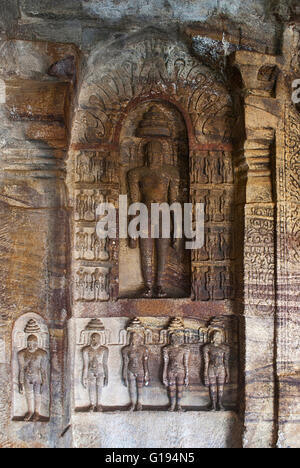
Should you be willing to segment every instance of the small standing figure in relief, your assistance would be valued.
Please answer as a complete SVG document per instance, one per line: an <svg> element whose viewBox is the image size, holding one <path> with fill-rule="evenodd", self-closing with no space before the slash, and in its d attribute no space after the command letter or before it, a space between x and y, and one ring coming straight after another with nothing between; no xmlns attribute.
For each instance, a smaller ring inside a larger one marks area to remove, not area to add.
<svg viewBox="0 0 300 468"><path fill-rule="evenodd" d="M88 283L87 282L88 274L83 270L85 269L81 268L77 271L76 288L77 286L78 296L78 300L85 300L85 296Z"/></svg>
<svg viewBox="0 0 300 468"><path fill-rule="evenodd" d="M183 393L183 386L187 387L189 384L189 368L190 350L184 343L184 333L183 329L178 328L170 329L170 338L171 344L163 348L163 359L164 363L163 374L163 382L169 391L170 404L169 411L173 412L176 410L180 412L183 411L181 404L181 401ZM176 319L172 322L178 321L181 319Z"/></svg>
<svg viewBox="0 0 300 468"><path fill-rule="evenodd" d="M109 296L107 292L108 287L107 280L107 276L108 272L104 273L104 271L99 268L96 268L94 272L91 275L91 288L93 291L94 295L94 299L96 302L101 301L105 301L109 299Z"/></svg>
<svg viewBox="0 0 300 468"><path fill-rule="evenodd" d="M79 253L79 255L78 259L80 259L81 260L85 258L85 254L88 249L88 243L89 245L88 238L88 233L84 232L83 229L81 229L77 232L76 237L76 249Z"/></svg>
<svg viewBox="0 0 300 468"><path fill-rule="evenodd" d="M89 410L92 412L101 412L103 409L101 405L102 388L108 385L108 358L109 352L107 347L101 345L101 337L99 333L92 333L90 340L90 345L83 348L82 352L83 358L82 384L85 389L88 389L90 403Z"/></svg>
<svg viewBox="0 0 300 468"><path fill-rule="evenodd" d="M109 254L106 249L107 249L107 238L105 239L100 239L95 231L91 236L91 249L93 252L94 256L94 260L106 261L109 260Z"/></svg>
<svg viewBox="0 0 300 468"><path fill-rule="evenodd" d="M18 354L19 376L18 380L20 394L25 394L28 410L24 418L25 421L37 421L41 420L41 415L42 395L44 387L47 385L47 377L48 357L47 352L38 347L38 338L33 334L28 336L27 343L27 348L22 350Z"/></svg>
<svg viewBox="0 0 300 468"><path fill-rule="evenodd" d="M230 351L230 347L224 343L224 337L221 331L216 330L211 335L210 342L204 346L203 350L204 360L204 377L205 385L209 388L211 403L208 408L215 411L219 410L225 410L223 403L224 388L225 384L228 384L230 380L229 359Z"/></svg>
<svg viewBox="0 0 300 468"><path fill-rule="evenodd" d="M144 386L148 386L150 378L148 365L149 359L149 350L144 344L144 334L143 327L139 320L135 319L132 324L127 330L133 330L130 335L130 344L122 349L123 363L123 377L124 385L128 387L130 398L130 410L142 411L142 390Z"/></svg>

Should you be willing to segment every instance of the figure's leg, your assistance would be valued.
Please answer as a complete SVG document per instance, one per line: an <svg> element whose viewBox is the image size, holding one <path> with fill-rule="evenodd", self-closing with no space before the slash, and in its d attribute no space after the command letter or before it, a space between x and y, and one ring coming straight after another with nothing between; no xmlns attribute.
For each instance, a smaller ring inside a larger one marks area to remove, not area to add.
<svg viewBox="0 0 300 468"><path fill-rule="evenodd" d="M39 383L34 383L33 386L33 406L34 414L32 420L35 421L40 421L41 417L42 396L41 384Z"/></svg>
<svg viewBox="0 0 300 468"><path fill-rule="evenodd" d="M142 272L145 288L143 295L145 297L152 297L153 295L153 251L154 243L153 239L149 238L147 239L140 239L140 248L141 262Z"/></svg>
<svg viewBox="0 0 300 468"><path fill-rule="evenodd" d="M171 378L169 375L169 392L170 404L169 411L173 412L176 408L176 380L174 376L172 374Z"/></svg>
<svg viewBox="0 0 300 468"><path fill-rule="evenodd" d="M90 401L90 405L89 409L92 413L93 412L97 410L97 388L96 379L94 376L90 376L88 382L89 395Z"/></svg>
<svg viewBox="0 0 300 468"><path fill-rule="evenodd" d="M27 382L26 381L24 386L25 388L25 393L27 404L27 408L28 410L26 414L24 419L25 421L29 421L33 418L35 409L34 394L34 389L33 384Z"/></svg>
<svg viewBox="0 0 300 468"><path fill-rule="evenodd" d="M129 375L128 382L129 393L130 399L130 411L134 411L135 407L136 388L136 379L133 375Z"/></svg>
<svg viewBox="0 0 300 468"><path fill-rule="evenodd" d="M210 409L214 410L212 411L217 411L218 407L217 406L217 402L218 394L217 385L213 384L214 385L210 385L209 388L211 402Z"/></svg>
<svg viewBox="0 0 300 468"><path fill-rule="evenodd" d="M225 377L223 374L218 377L217 385L218 391L218 405L220 410L225 410L225 408L223 404L224 389L225 383Z"/></svg>
<svg viewBox="0 0 300 468"><path fill-rule="evenodd" d="M157 296L160 297L166 297L166 293L163 289L162 282L167 260L168 253L168 249L170 244L170 239L156 239L156 248L157 266L157 270L155 282L157 291Z"/></svg>
<svg viewBox="0 0 300 468"><path fill-rule="evenodd" d="M97 400L96 403L97 410L98 412L102 412L103 410L101 402L102 393L104 384L104 377L102 376L97 378L96 383Z"/></svg>
<svg viewBox="0 0 300 468"><path fill-rule="evenodd" d="M184 380L183 376L179 375L178 377L177 375L177 411L182 412L183 410L181 404L181 402L183 394Z"/></svg>
<svg viewBox="0 0 300 468"><path fill-rule="evenodd" d="M141 411L142 409L142 392L144 384L144 380L143 376L138 376L136 381L137 385L137 396L136 411Z"/></svg>

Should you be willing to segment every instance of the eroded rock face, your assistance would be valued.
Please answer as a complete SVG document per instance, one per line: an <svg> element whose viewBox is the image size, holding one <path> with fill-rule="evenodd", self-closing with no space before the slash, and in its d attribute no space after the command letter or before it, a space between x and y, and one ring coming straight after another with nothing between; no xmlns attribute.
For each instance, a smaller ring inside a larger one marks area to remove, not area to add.
<svg viewBox="0 0 300 468"><path fill-rule="evenodd" d="M0 73L0 447L295 447L299 446L299 324L297 320L299 305L299 151L300 117L296 105L291 102L291 87L298 74L299 36L297 25L298 6L293 2L245 1L133 1L42 1L13 1L1 12ZM205 238L203 247L186 252L184 239L138 240L99 238L97 205L107 202L124 211L119 196L126 195L128 202L176 202L180 205L204 203Z"/></svg>

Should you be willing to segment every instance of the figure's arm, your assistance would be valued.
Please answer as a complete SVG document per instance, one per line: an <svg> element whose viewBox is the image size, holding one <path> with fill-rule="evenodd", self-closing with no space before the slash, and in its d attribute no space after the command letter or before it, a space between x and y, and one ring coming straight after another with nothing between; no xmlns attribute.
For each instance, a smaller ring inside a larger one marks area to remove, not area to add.
<svg viewBox="0 0 300 468"><path fill-rule="evenodd" d="M125 386L127 387L128 385L128 365L129 363L128 352L126 348L122 350L123 360L123 381Z"/></svg>
<svg viewBox="0 0 300 468"><path fill-rule="evenodd" d="M167 387L169 386L168 377L168 372L169 358L169 354L167 349L165 347L163 350L163 359L164 363L163 376L163 384Z"/></svg>
<svg viewBox="0 0 300 468"><path fill-rule="evenodd" d="M131 202L132 203L140 202L139 177L137 171L130 171L128 174L128 179L129 191Z"/></svg>
<svg viewBox="0 0 300 468"><path fill-rule="evenodd" d="M171 205L174 203L178 202L179 196L179 187L180 183L179 172L175 169L170 181L169 190L169 204ZM175 216L173 210L171 214L172 218L172 223L173 227L172 231L172 246L177 249L179 249L181 239L175 237Z"/></svg>
<svg viewBox="0 0 300 468"><path fill-rule="evenodd" d="M42 384L42 389L47 383L47 374L48 360L48 356L46 352L43 352L43 354L41 360L41 368L40 368Z"/></svg>
<svg viewBox="0 0 300 468"><path fill-rule="evenodd" d="M18 381L19 393L23 395L24 389L25 375L24 371L25 367L24 357L22 352L19 352L18 355L18 367L19 365Z"/></svg>
<svg viewBox="0 0 300 468"><path fill-rule="evenodd" d="M149 383L150 378L149 369L149 352L148 348L145 348L145 350L143 358L144 369L145 381L145 382L146 387Z"/></svg>
<svg viewBox="0 0 300 468"><path fill-rule="evenodd" d="M169 203L171 204L178 201L179 196L180 176L178 171L176 170L172 176L170 181L169 192Z"/></svg>
<svg viewBox="0 0 300 468"><path fill-rule="evenodd" d="M224 357L225 375L226 373L225 379L225 383L228 384L229 384L230 380L230 369L229 365L230 349L228 345L226 345L225 354L224 352Z"/></svg>
<svg viewBox="0 0 300 468"><path fill-rule="evenodd" d="M207 346L205 346L203 351L204 363L204 382L206 386L209 386L209 350Z"/></svg>
<svg viewBox="0 0 300 468"><path fill-rule="evenodd" d="M82 384L85 389L87 388L88 384L88 352L85 348L82 353L83 353L83 363L82 380Z"/></svg>
<svg viewBox="0 0 300 468"><path fill-rule="evenodd" d="M128 179L129 191L131 203L136 203L140 202L139 175L135 172L137 171L130 171L128 174ZM133 249L137 247L137 239L130 236L129 237L129 247ZM133 217L128 218L131 220L132 218Z"/></svg>
<svg viewBox="0 0 300 468"><path fill-rule="evenodd" d="M91 236L91 244L90 242L91 250L95 249L94 248L95 242L95 236L93 233ZM86 249L88 246L88 239L86 239Z"/></svg>
<svg viewBox="0 0 300 468"><path fill-rule="evenodd" d="M185 378L185 386L188 386L189 384L189 364L190 354L190 350L187 348L184 354L184 360Z"/></svg>
<svg viewBox="0 0 300 468"><path fill-rule="evenodd" d="M108 370L108 358L109 352L107 348L105 348L104 353L103 359L104 375L104 386L107 386L108 384L108 377L109 379Z"/></svg>

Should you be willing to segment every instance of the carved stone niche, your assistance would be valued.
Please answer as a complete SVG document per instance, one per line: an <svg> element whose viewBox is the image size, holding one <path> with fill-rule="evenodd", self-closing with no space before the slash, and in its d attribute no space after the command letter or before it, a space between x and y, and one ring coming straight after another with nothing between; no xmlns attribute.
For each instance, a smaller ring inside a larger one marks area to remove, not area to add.
<svg viewBox="0 0 300 468"><path fill-rule="evenodd" d="M97 303L118 299L145 298L192 299L196 301L219 301L233 300L235 296L235 271L234 218L236 214L234 207L234 194L235 176L233 164L231 135L234 125L232 100L222 79L194 58L186 46L174 38L149 30L118 40L106 48L96 49L88 63L78 99L78 110L75 116L72 134L72 147L75 151L73 160L69 160L69 174L72 187L74 212L73 225L73 269L76 310L85 311L86 316L97 308ZM106 245L95 242L96 217L95 206L102 201L113 202L117 207L119 194L128 195L128 202L143 201L147 203L177 200L181 203L190 202L195 207L196 203L205 203L206 236L204 248L191 252L184 249L184 239L175 246L168 238L154 242L130 242L118 238ZM97 299L90 286L89 268L107 268L107 293ZM156 170L150 167L149 160L154 160Z"/></svg>
<svg viewBox="0 0 300 468"><path fill-rule="evenodd" d="M13 329L12 344L12 418L16 421L22 421L35 422L40 421L45 422L49 420L50 414L50 364L49 333L48 328L42 317L34 313L30 313L24 315L17 320Z"/></svg>
<svg viewBox="0 0 300 468"><path fill-rule="evenodd" d="M183 208L183 204L189 201L189 165L187 131L183 118L177 109L168 103L156 101L147 101L140 104L130 112L123 124L120 139L120 189L122 194L127 194L129 203L142 202L147 206L150 223L151 215L151 203L168 203L179 202ZM190 252L184 248L184 238L176 243L172 235L172 224L171 227L171 239L143 239L138 242L124 240L120 240L119 264L119 298L144 297L160 297L178 298L190 296Z"/></svg>
<svg viewBox="0 0 300 468"><path fill-rule="evenodd" d="M145 317L133 320L123 317L109 317L98 319L74 319L75 327L76 344L74 368L74 402L76 412L113 412L117 410L148 410L165 411L172 408L172 398L176 390L177 399L173 409L205 411L209 409L212 397L217 385L215 376L224 377L225 396L219 402L228 410L235 410L237 403L238 379L238 357L237 324L234 316L221 316L210 319L188 319L161 317ZM180 384L182 376L183 381L179 388L174 389L172 378ZM228 365L228 380L225 379L225 364L226 358ZM215 334L221 337L220 341L215 338ZM175 370L179 372L180 376L174 375ZM97 342L92 342L97 334Z"/></svg>

